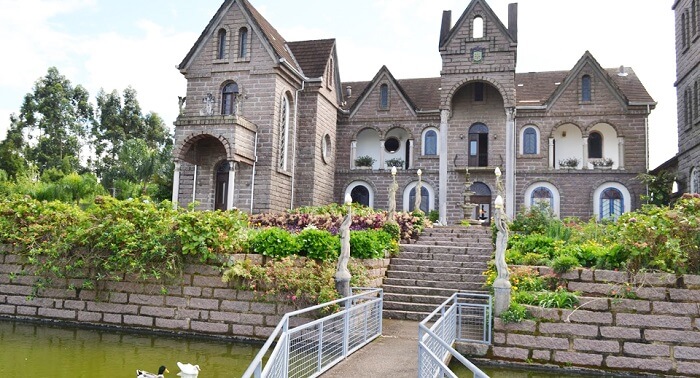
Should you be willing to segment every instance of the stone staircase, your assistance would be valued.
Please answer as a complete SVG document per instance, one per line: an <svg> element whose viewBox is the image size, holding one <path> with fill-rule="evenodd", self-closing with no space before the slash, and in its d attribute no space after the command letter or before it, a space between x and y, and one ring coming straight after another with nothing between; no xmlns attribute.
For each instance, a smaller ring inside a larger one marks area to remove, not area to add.
<svg viewBox="0 0 700 378"><path fill-rule="evenodd" d="M399 256L391 260L383 286L384 292L384 317L394 319L422 320L455 292L463 291L476 292L485 292L483 285L485 281L483 274L488 262L492 257L493 249L491 239L491 231L490 227L474 226L469 227L455 226L427 228L416 242L409 244L401 244Z"/></svg>

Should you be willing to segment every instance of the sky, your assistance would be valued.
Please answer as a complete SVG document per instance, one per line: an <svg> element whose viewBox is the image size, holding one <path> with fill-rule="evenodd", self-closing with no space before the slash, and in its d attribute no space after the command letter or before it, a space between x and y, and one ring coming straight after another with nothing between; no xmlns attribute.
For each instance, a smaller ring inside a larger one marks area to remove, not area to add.
<svg viewBox="0 0 700 378"><path fill-rule="evenodd" d="M0 139L4 139L11 113L19 113L23 98L53 65L75 85L80 84L88 90L93 100L99 90L123 92L129 85L135 89L143 111L158 113L171 128L178 111L178 96L185 96L186 82L175 67L180 63L224 0L0 0ZM674 156L677 151L674 17L671 0L519 0L517 72L570 70L588 49L604 68L632 67L658 105L650 117L650 169ZM443 10L451 10L454 23L471 0L249 0L287 41L336 38L341 81L370 80L384 64L397 79L439 76L441 61L437 46ZM507 24L507 4L515 0L486 0L502 21Z"/></svg>

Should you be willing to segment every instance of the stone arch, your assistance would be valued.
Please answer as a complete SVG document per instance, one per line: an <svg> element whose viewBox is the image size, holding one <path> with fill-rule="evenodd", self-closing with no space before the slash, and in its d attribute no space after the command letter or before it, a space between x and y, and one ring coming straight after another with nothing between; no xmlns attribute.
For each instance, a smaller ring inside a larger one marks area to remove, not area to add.
<svg viewBox="0 0 700 378"><path fill-rule="evenodd" d="M558 122L554 124L550 131L550 135L549 136L550 138L554 138L556 136L554 135L558 128L564 125L570 124L575 126L578 127L582 135L584 134L584 130L581 126L581 125L571 119L566 119L568 120L563 120Z"/></svg>
<svg viewBox="0 0 700 378"><path fill-rule="evenodd" d="M413 134L411 130L401 125L396 124L392 124L386 131L386 132L384 136L385 138L387 133L388 134L397 129L399 129L406 133L407 137L410 139L415 139Z"/></svg>
<svg viewBox="0 0 700 378"><path fill-rule="evenodd" d="M381 139L385 138L384 137L384 133L383 131L380 127L373 125L364 125L359 128L353 133L352 138L351 140L356 141L359 134L363 131L367 129L372 129L376 131Z"/></svg>
<svg viewBox="0 0 700 378"><path fill-rule="evenodd" d="M450 110L453 97L462 87L472 82L477 82L479 81L488 83L498 90L504 102L504 107L515 107L515 100L513 94L509 94L503 86L499 82L488 76L472 75L473 76L468 76L451 87L447 94L441 101L441 109L445 109Z"/></svg>
<svg viewBox="0 0 700 378"><path fill-rule="evenodd" d="M584 136L588 135L591 129L597 125L600 124L606 124L612 127L615 131L618 137L624 137L623 133L621 128L614 123L604 119L600 119L591 122L587 124L584 128Z"/></svg>
<svg viewBox="0 0 700 378"><path fill-rule="evenodd" d="M233 160L233 153L231 145L227 138L222 135L216 136L212 134L203 132L199 133L192 133L185 137L176 149L175 160L181 161L185 161L186 155L190 148L197 142L204 139L209 138L217 139L220 143L221 142L226 152L226 159Z"/></svg>

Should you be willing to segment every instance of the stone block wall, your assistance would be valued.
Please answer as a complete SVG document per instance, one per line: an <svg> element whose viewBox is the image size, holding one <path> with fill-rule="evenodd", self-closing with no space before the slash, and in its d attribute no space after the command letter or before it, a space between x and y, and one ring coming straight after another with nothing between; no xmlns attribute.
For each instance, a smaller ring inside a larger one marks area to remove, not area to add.
<svg viewBox="0 0 700 378"><path fill-rule="evenodd" d="M528 307L537 320L525 320L520 323L505 323L496 317L494 322L493 345L489 354L493 359L542 364L550 364L619 371L671 375L700 376L700 276L687 275L681 276L666 274L643 274L631 275L624 272L580 269L564 275L569 290L582 292L579 307L575 309L545 309L537 307ZM635 295L619 295L629 287ZM540 268L546 272L549 268Z"/></svg>
<svg viewBox="0 0 700 378"><path fill-rule="evenodd" d="M192 334L241 339L267 339L286 312L298 310L294 305L284 301L260 301L253 292L233 289L231 285L222 281L219 267L194 264L187 264L179 284L167 287L167 293L162 293L160 285L138 282L130 277L121 277L122 281L109 281L98 291L84 289L80 290L69 289L70 281L55 282L52 286L41 291L40 295L32 298L32 286L37 277L20 273L29 268L17 254L0 254L0 317L49 321L58 321L83 325L170 332L180 334ZM373 285L380 284L388 265L388 259L367 261L367 265Z"/></svg>

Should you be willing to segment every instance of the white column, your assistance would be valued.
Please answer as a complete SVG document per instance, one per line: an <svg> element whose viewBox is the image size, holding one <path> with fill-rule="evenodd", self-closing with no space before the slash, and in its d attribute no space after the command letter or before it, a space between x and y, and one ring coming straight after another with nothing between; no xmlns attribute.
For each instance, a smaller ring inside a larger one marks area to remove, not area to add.
<svg viewBox="0 0 700 378"><path fill-rule="evenodd" d="M625 153L625 150L624 137L619 137L618 140L618 160L617 165L618 165L617 169L624 169L625 165L624 157Z"/></svg>
<svg viewBox="0 0 700 378"><path fill-rule="evenodd" d="M582 168L584 169L588 169L589 156L588 155L588 137L584 137L582 147L583 145L583 152L582 157L583 155L582 164Z"/></svg>
<svg viewBox="0 0 700 378"><path fill-rule="evenodd" d="M351 169L355 169L356 168L355 164L355 160L357 157L357 141L355 140L354 139L351 143L350 163L350 167Z"/></svg>
<svg viewBox="0 0 700 378"><path fill-rule="evenodd" d="M515 179L516 161L515 157L516 153L515 140L515 107L510 107L505 109L506 113L506 151L505 184L505 209L508 216L512 219L515 214Z"/></svg>
<svg viewBox="0 0 700 378"><path fill-rule="evenodd" d="M173 180L173 184L172 197L171 201L173 206L173 209L177 209L178 205L179 193L180 169L180 161L175 161L174 165Z"/></svg>
<svg viewBox="0 0 700 378"><path fill-rule="evenodd" d="M380 140L379 143L379 169L384 169L385 167L385 157L384 140Z"/></svg>
<svg viewBox="0 0 700 378"><path fill-rule="evenodd" d="M549 168L556 168L556 166L554 160L555 147L554 142L554 138L549 138L549 148L548 152L549 164Z"/></svg>
<svg viewBox="0 0 700 378"><path fill-rule="evenodd" d="M440 150L439 159L439 215L440 213L439 222L442 224L447 224L447 180L448 158L447 138L449 126L448 124L449 110L443 109L440 114L440 125L439 152Z"/></svg>
<svg viewBox="0 0 700 378"><path fill-rule="evenodd" d="M229 171L227 189L226 209L230 211L233 207L234 194L235 184L235 178L237 162L233 161L229 161Z"/></svg>
<svg viewBox="0 0 700 378"><path fill-rule="evenodd" d="M415 140L411 139L409 141L409 149L408 153L409 157L408 166L409 168L413 168L414 166L414 141Z"/></svg>

